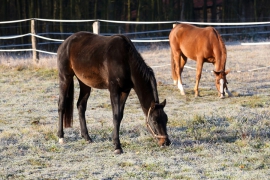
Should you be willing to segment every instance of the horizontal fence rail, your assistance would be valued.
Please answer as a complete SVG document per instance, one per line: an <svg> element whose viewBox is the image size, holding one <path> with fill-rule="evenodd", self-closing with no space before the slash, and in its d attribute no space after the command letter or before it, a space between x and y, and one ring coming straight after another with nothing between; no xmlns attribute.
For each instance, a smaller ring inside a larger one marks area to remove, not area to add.
<svg viewBox="0 0 270 180"><path fill-rule="evenodd" d="M67 37L75 32L48 32L37 33L36 26L37 22L48 23L93 23L92 29L93 31L102 35L110 35L120 33L125 35L130 36L131 41L135 43L157 43L155 42L168 43L169 41L168 36L148 36L151 34L160 34L164 33L168 34L172 29L149 30L143 31L123 32L119 26L118 32L112 32L100 33L100 27L105 26L99 23L124 24L132 24L136 27L138 25L150 25L159 24L157 25L168 24L173 28L173 24L181 23L185 23L190 24L201 26L213 26L218 30L222 30L225 32L220 33L222 37L233 36L250 36L270 34L270 22L250 22L228 23L189 22L183 21L160 21L152 22L144 21L146 22L132 21L124 21L104 20L100 19L78 20L61 20L51 19L34 18L30 19L26 19L0 22L0 25L4 25L14 23L24 23L30 21L29 27L33 30L29 33L18 35L12 35L0 36L0 52L8 52L31 51L34 53L38 52L47 54L56 55L56 53L44 50L41 50L36 47L43 46L49 46L55 44L60 44ZM2 44L2 41L11 41L15 39L23 38L27 38L31 37L31 44ZM251 43L239 43L242 45L269 45L270 42L253 42ZM227 29L241 29L244 31L247 29L252 29L249 32L226 32ZM16 49L12 48L22 46L26 47L32 45L32 48ZM37 42L36 38L37 39L44 42ZM32 58L38 60L38 57L34 57ZM257 28L260 30L252 30L253 29ZM60 37L60 39L54 37L56 36ZM10 47L13 49L4 49ZM146 35L146 37L142 37L140 36ZM36 45L33 44L36 42Z"/></svg>
<svg viewBox="0 0 270 180"><path fill-rule="evenodd" d="M216 23L210 22L196 22L178 21L124 21L106 20L98 19L80 20L64 20L48 19L36 18L32 18L30 19L17 20L9 21L4 21L0 22L0 24L12 23L16 23L21 22L33 20L41 21L54 22L96 22L94 21L113 23L132 24L167 24L184 23L198 25L208 25L217 26L219 25L224 26L233 25L237 26L248 25L257 25L270 24L270 21L264 22L242 22L228 23L224 23L214 22Z"/></svg>

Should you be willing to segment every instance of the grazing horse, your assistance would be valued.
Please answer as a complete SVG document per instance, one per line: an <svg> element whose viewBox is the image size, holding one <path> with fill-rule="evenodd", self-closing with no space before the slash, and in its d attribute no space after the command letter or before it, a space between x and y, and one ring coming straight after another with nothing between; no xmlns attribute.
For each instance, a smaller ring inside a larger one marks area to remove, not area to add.
<svg viewBox="0 0 270 180"><path fill-rule="evenodd" d="M218 95L220 98L224 98L225 92L231 95L227 87L227 81L226 76L230 71L225 71L226 59L227 57L226 48L222 39L218 32L212 27L200 28L187 24L177 24L171 31L169 37L170 44L171 50L171 63L172 77L174 81L174 84L178 86L182 95L186 95L185 94L182 84L182 80L181 75L188 58L197 61L196 66L196 83L194 89L195 93L195 97L199 96L198 88L204 62L213 63L215 68L214 67L214 72L216 79L216 87L218 91Z"/></svg>
<svg viewBox="0 0 270 180"><path fill-rule="evenodd" d="M130 40L126 37L122 35L116 35L108 37L98 35L87 32L78 32L67 38L60 46L57 52L57 63L59 74L59 99L58 106L59 120L58 135L60 144L64 142L63 124L66 127L72 127L73 115L74 83L73 77L76 76L79 82L80 92L77 105L81 130L81 135L87 142L92 142L86 124L85 113L87 105L87 101L90 95L91 88L108 89L110 93L110 98L112 107L114 128L112 137L115 147L115 153L119 154L123 152L119 138L119 133L120 125L124 112L125 103L132 88L135 90L146 118L146 124L149 130L158 141L159 146L169 145L170 141L168 137L166 127L168 119L166 114L163 110L166 104L166 100L159 104L156 80L152 69L147 65Z"/></svg>

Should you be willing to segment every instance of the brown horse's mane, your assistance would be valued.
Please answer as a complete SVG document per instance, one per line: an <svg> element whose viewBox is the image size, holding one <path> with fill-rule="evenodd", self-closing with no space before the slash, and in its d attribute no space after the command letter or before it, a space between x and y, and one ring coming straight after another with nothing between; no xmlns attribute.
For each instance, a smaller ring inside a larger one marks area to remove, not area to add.
<svg viewBox="0 0 270 180"><path fill-rule="evenodd" d="M120 35L122 38L126 40L126 41L129 45L129 53L131 56L132 62L131 62L137 69L140 73L142 73L145 80L148 81L153 77L154 77L154 72L151 67L148 66L140 54L136 49L134 45L131 41L131 40L126 37L127 36Z"/></svg>

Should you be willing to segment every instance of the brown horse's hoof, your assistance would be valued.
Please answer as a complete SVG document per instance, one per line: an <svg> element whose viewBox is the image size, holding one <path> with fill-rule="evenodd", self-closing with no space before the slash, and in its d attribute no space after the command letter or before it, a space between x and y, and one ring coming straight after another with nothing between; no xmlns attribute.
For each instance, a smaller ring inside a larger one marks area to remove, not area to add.
<svg viewBox="0 0 270 180"><path fill-rule="evenodd" d="M89 135L87 134L88 135L83 135L82 133L81 137L85 140L85 142L90 144L91 143L93 142Z"/></svg>
<svg viewBox="0 0 270 180"><path fill-rule="evenodd" d="M90 144L90 143L94 143L93 142L90 138L90 140L85 141Z"/></svg>
<svg viewBox="0 0 270 180"><path fill-rule="evenodd" d="M123 150L121 149L116 149L114 152L114 154L122 154L123 152Z"/></svg>

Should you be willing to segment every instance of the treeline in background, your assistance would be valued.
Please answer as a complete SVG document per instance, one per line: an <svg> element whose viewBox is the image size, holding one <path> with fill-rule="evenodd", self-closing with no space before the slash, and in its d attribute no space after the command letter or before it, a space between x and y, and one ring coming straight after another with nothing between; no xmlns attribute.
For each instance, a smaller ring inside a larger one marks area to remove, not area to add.
<svg viewBox="0 0 270 180"><path fill-rule="evenodd" d="M103 19L129 21L161 21L182 20L189 21L236 22L259 21L268 21L270 17L270 0L1 0L0 13L0 21L4 21L21 19L34 18L61 19Z"/></svg>
<svg viewBox="0 0 270 180"><path fill-rule="evenodd" d="M270 0L1 0L0 13L0 21L6 21L33 18L72 20L99 19L109 20L132 21L180 21L203 22L251 22L270 21ZM36 30L38 34L49 34L58 39L57 32L62 34L60 38L65 38L64 33L73 33L79 31L92 31L92 22L75 23L59 22L36 21ZM130 33L135 32L171 29L173 24L119 24L102 22L100 28L101 34ZM23 34L30 32L30 24L28 20L24 22L4 24L0 24L0 36ZM20 42L25 43L30 38L22 38L18 40L11 40L13 42L1 41L0 45ZM168 31L156 33L157 36L161 36L168 37ZM232 32L236 30L223 29L224 33ZM270 28L267 26L262 28L263 31Z"/></svg>

